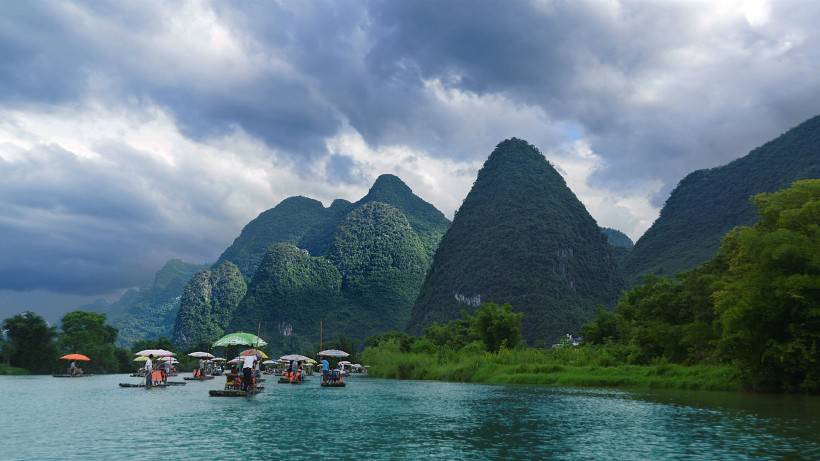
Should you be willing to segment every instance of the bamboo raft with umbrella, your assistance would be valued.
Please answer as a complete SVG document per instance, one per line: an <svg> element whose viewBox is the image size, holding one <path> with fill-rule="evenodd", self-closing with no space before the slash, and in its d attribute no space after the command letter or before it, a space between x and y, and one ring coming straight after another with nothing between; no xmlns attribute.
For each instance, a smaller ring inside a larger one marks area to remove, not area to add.
<svg viewBox="0 0 820 461"><path fill-rule="evenodd" d="M143 383L138 384L128 383L119 383L119 387L124 388L147 388L145 389L162 388L171 387L171 383L162 384L162 383L151 385L153 386L147 386ZM183 385L186 383L178 383Z"/></svg>
<svg viewBox="0 0 820 461"><path fill-rule="evenodd" d="M257 349L268 344L257 335L241 332L236 332L224 336L215 342L212 347L248 346L253 348L241 352L239 357L228 362L229 363L235 363L243 357L252 356L260 358L264 357L267 358L267 354ZM209 390L209 396L214 397L252 397L260 392L264 391L264 387L256 385L259 380L254 378L252 391L241 390L241 378L238 373L228 373L226 376L226 383L224 389L220 390Z"/></svg>
<svg viewBox="0 0 820 461"><path fill-rule="evenodd" d="M82 354L72 353L60 357L60 360L72 361L73 362L79 361L86 362L90 362L91 360L89 357ZM75 368L71 368L69 373L59 374L53 374L52 376L56 378L76 378L90 376L92 375L90 374L83 373L81 369L77 368L80 372L71 372Z"/></svg>
<svg viewBox="0 0 820 461"><path fill-rule="evenodd" d="M321 387L346 387L343 375L341 370L335 369L330 371L326 377L323 373L322 381L320 384ZM348 357L350 354L340 350L334 349L330 349L319 352L319 357L342 358Z"/></svg>

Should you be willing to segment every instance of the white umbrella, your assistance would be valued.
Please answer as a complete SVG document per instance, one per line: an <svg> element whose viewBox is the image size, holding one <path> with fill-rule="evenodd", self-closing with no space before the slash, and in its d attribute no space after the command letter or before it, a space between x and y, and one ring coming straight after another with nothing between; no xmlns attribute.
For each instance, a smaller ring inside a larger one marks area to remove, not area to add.
<svg viewBox="0 0 820 461"><path fill-rule="evenodd" d="M170 357L175 355L174 353L166 350L160 349L148 349L136 353L135 355L140 356L148 356L152 355L155 357Z"/></svg>
<svg viewBox="0 0 820 461"><path fill-rule="evenodd" d="M160 358L161 361L168 362L174 364L179 363L178 360L172 357L164 357Z"/></svg>
<svg viewBox="0 0 820 461"><path fill-rule="evenodd" d="M226 362L229 364L238 364L243 362L244 361L242 357L238 357Z"/></svg>
<svg viewBox="0 0 820 461"><path fill-rule="evenodd" d="M198 358L212 359L215 357L211 354L206 352L193 352L188 354L188 356Z"/></svg>
<svg viewBox="0 0 820 461"><path fill-rule="evenodd" d="M302 355L296 354L289 354L291 355L287 355L280 357L280 360L289 361L306 361L310 360L310 358Z"/></svg>
<svg viewBox="0 0 820 461"><path fill-rule="evenodd" d="M340 360L339 365L351 365L351 362L347 361L341 361Z"/></svg>
<svg viewBox="0 0 820 461"><path fill-rule="evenodd" d="M332 350L327 350L319 352L320 357L321 356L332 357L348 357L350 354L340 350L330 349Z"/></svg>
<svg viewBox="0 0 820 461"><path fill-rule="evenodd" d="M266 360L261 363L267 365L276 364L277 362L278 361L271 360Z"/></svg>
<svg viewBox="0 0 820 461"><path fill-rule="evenodd" d="M226 361L226 359L221 357L216 357L211 359L212 362L221 362Z"/></svg>

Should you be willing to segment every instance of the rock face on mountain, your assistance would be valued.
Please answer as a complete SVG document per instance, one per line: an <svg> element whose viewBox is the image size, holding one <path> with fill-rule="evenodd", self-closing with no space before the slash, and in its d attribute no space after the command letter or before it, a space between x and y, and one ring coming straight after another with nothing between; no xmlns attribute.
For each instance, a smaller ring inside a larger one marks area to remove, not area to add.
<svg viewBox="0 0 820 461"><path fill-rule="evenodd" d="M247 287L243 277L237 266L227 261L220 264L211 270L207 270L197 273L186 286L180 300L180 309L174 325L173 342L183 349L203 343L207 343L222 335L230 322L234 311L241 300L245 296Z"/></svg>
<svg viewBox="0 0 820 461"><path fill-rule="evenodd" d="M413 309L409 329L417 333L430 323L446 321L458 317L462 310L473 311L481 302L490 301L512 304L514 310L524 313L522 331L526 342L535 345L552 344L561 335L575 331L593 315L596 306L613 304L622 284L611 249L596 223L559 174L533 146L522 140L512 138L499 144L479 172L476 181L436 251L432 265Z"/></svg>
<svg viewBox="0 0 820 461"><path fill-rule="evenodd" d="M693 172L684 178L672 192L655 223L637 242L627 258L625 270L627 279L632 284L645 274L671 275L694 268L714 255L723 236L734 227L752 225L758 219L750 198L755 194L775 191L786 187L797 179L820 178L820 115L801 124L775 139L753 150L747 155L721 167Z"/></svg>
<svg viewBox="0 0 820 461"><path fill-rule="evenodd" d="M449 221L431 205L418 197L397 176L383 175L377 179L367 195L355 203L337 199L326 209L318 202L302 197L287 199L247 225L231 247L223 253L221 260L236 262L249 284L247 294L233 313L229 329L255 331L260 326L271 351L295 351L318 341L320 319L324 322L326 339L343 335L362 338L385 330L404 328L437 243L448 227ZM191 328L203 327L194 336L190 329L173 337L190 344L192 338L213 338L215 330L197 314ZM181 311L202 312L212 308L195 296L182 296ZM290 231L284 223L299 222L298 231ZM193 294L204 291L194 287L198 282L195 278L189 285ZM297 213L297 219L287 213Z"/></svg>
<svg viewBox="0 0 820 461"><path fill-rule="evenodd" d="M128 290L116 301L110 304L101 300L92 305L80 307L81 310L88 310L106 313L111 324L119 330L117 341L118 346L129 346L136 341L144 339L156 339L160 337L170 337L179 307L179 299L184 287L196 272L203 270L206 266L192 264L176 259L171 259L156 273L152 285L141 288Z"/></svg>

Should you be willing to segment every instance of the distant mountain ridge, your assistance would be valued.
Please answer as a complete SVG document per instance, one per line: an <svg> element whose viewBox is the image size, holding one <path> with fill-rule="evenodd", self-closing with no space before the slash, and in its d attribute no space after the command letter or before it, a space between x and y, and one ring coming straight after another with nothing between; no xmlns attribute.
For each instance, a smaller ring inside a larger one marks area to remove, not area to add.
<svg viewBox="0 0 820 461"><path fill-rule="evenodd" d="M117 342L121 346L126 346L143 339L156 339L163 336L170 338L179 306L179 298L184 287L193 275L207 266L188 263L178 259L171 259L155 274L153 283L149 286L127 290L117 301L110 303L100 300L90 305L78 307L79 309L106 313L110 324L119 330Z"/></svg>
<svg viewBox="0 0 820 461"><path fill-rule="evenodd" d="M721 238L733 227L751 225L758 218L749 198L756 194L784 189L797 179L820 178L820 116L816 116L791 129L775 139L753 150L745 156L719 167L696 171L686 176L672 192L653 225L636 243L626 260L625 275L632 284L645 274L670 275L689 270L706 261L717 251Z"/></svg>
<svg viewBox="0 0 820 461"><path fill-rule="evenodd" d="M178 321L173 334L177 344L183 347L216 335L225 329L255 329L261 321L264 335L271 347L292 350L297 344L304 346L317 338L319 319L325 320L328 334L365 336L389 329L404 328L433 252L450 223L442 213L416 195L395 175L381 175L366 195L355 203L337 199L326 209L317 201L304 197L291 197L252 220L214 266L231 263L237 266L248 283L246 292L240 299L229 293L236 302L221 308L230 315L230 321L216 329L205 309L208 287L195 287L196 276L185 290L197 295L182 299L179 318L201 320L197 321Z"/></svg>
<svg viewBox="0 0 820 461"><path fill-rule="evenodd" d="M580 326L592 316L596 306L613 304L622 284L610 246L596 223L559 174L536 148L523 140L512 138L499 144L488 158L437 250L432 265L413 309L409 328L411 332L419 332L432 322L442 322L458 317L462 310L474 311L481 302L490 301L512 304L514 311L524 312L523 335L530 344L552 344L560 335L577 332Z"/></svg>

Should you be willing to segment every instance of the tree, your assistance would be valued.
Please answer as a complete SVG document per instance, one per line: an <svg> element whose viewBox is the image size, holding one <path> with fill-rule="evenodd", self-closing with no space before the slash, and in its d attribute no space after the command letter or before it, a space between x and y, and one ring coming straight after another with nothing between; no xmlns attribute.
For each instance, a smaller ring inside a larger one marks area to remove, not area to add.
<svg viewBox="0 0 820 461"><path fill-rule="evenodd" d="M477 337L482 341L489 352L496 352L502 348L514 348L521 344L521 323L524 313L513 313L510 304L499 305L494 303L485 303L473 314L472 327Z"/></svg>
<svg viewBox="0 0 820 461"><path fill-rule="evenodd" d="M728 274L714 296L722 330L721 349L737 363L743 376L754 388L811 391L820 391L820 180L795 181L790 188L770 194L758 194L754 199L761 219L755 226L737 228L724 239L721 250L729 262Z"/></svg>
<svg viewBox="0 0 820 461"><path fill-rule="evenodd" d="M89 356L92 361L86 365L88 371L98 372L117 372L123 368L122 355L118 355L116 346L114 345L117 335L117 330L113 327L106 324L106 314L81 311L74 311L65 315L61 321L61 332L58 342L60 350L64 353L79 353Z"/></svg>
<svg viewBox="0 0 820 461"><path fill-rule="evenodd" d="M24 312L3 321L2 329L6 330L7 340L4 346L4 354L12 366L26 369L34 373L47 373L53 370L57 356L57 352L54 342L56 334L55 328L48 325L43 318L31 312Z"/></svg>

